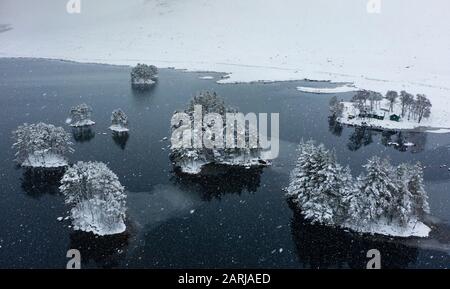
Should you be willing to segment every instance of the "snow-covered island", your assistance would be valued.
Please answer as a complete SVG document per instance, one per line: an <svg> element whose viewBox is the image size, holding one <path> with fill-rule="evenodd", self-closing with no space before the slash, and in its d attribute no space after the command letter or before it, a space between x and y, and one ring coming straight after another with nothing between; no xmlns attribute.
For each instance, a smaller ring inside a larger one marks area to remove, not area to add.
<svg viewBox="0 0 450 289"><path fill-rule="evenodd" d="M156 83L158 76L158 70L156 66L143 64L138 63L135 67L132 68L131 75L131 83L133 87L138 88L146 88Z"/></svg>
<svg viewBox="0 0 450 289"><path fill-rule="evenodd" d="M26 167L55 168L67 166L67 160L64 155L74 150L71 148L70 135L61 127L55 127L54 125L42 123L35 124L24 124L18 127L17 130L13 131L13 137L15 141L12 147L18 151L15 154L16 160L21 166Z"/></svg>
<svg viewBox="0 0 450 289"><path fill-rule="evenodd" d="M65 197L65 203L71 206L70 215L74 229L93 233L101 236L123 233L126 229L125 221L126 213L126 195L123 187L119 181L117 176L103 163L99 162L79 162L67 169L61 181L60 190Z"/></svg>
<svg viewBox="0 0 450 289"><path fill-rule="evenodd" d="M116 133L125 133L129 131L128 126L128 117L120 108L113 111L111 117L111 125L109 129Z"/></svg>
<svg viewBox="0 0 450 289"><path fill-rule="evenodd" d="M189 174L197 174L201 173L203 167L207 165L220 165L246 167L259 167L271 165L271 160L265 157L264 149L257 147L251 147L249 143L250 134L257 132L253 129L245 128L245 126L238 125L234 135L234 142L238 143L238 138L244 137L245 147L220 147L208 148L204 146L196 147L193 140L194 136L198 134L200 129L202 134L208 131L212 127L218 124L213 121L207 122L205 116L207 114L215 114L225 121L227 113L236 113L235 109L226 106L223 98L218 95L214 92L204 91L195 96L190 102L187 109L183 112L187 115L187 119L179 119L176 117L179 112L175 112L172 121L172 137L183 139L188 136L187 146L174 146L174 138L172 142L170 157L175 167L181 169L181 172ZM226 130L226 124L223 120L219 128L223 131L222 136L223 140L222 144L227 142L225 130ZM201 107L200 117L201 127L197 128L195 124L197 111L196 107ZM211 140L218 136L210 135Z"/></svg>
<svg viewBox="0 0 450 289"><path fill-rule="evenodd" d="M92 108L88 105L84 103L81 104L73 107L72 107L70 111L70 118L68 118L66 122L71 126L76 128L81 127L91 126L95 124L95 122L91 120L92 110Z"/></svg>
<svg viewBox="0 0 450 289"><path fill-rule="evenodd" d="M423 171L420 164L413 165L404 163L396 167L392 166L389 161L374 157L370 159L365 166L366 172L355 179L352 175L348 167L342 167L336 160L336 156L322 145L317 145L312 141L300 143L298 149L299 153L295 169L291 172L290 183L286 190L289 198L304 217L312 223L344 228L361 233L377 234L400 237L427 237L431 230L424 222L424 217L430 213L428 198L423 182Z"/></svg>
<svg viewBox="0 0 450 289"><path fill-rule="evenodd" d="M430 117L432 104L426 95L420 94L415 96L405 91L401 91L400 94L395 91L388 91L385 96L377 92L364 90L359 90L349 102L339 101L335 95L330 101L330 105L331 117L335 118L338 123L356 126L363 126L373 128L391 130L423 130L430 127L427 121Z"/></svg>

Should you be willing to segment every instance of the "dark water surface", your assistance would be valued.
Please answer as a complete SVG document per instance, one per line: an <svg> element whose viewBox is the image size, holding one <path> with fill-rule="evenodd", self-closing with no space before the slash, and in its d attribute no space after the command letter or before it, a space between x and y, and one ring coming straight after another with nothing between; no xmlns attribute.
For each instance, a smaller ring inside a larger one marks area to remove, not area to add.
<svg viewBox="0 0 450 289"><path fill-rule="evenodd" d="M441 165L450 165L450 134L402 133L391 135L375 131L330 126L327 116L329 96L303 93L296 90L296 86L326 86L331 84L301 81L289 82L218 85L214 82L223 75L215 73L191 73L167 69L160 69L160 80L154 88L145 92L132 91L129 82L129 67L73 63L49 60L17 59L0 59L0 176L0 268L65 268L67 249L74 248L81 250L82 267L176 268L292 268L365 267L367 250L374 248L381 250L383 267L445 268L450 266L450 171ZM295 158L295 147L302 138L312 138L335 150L341 163L350 166L354 175L359 174L368 157L375 155L391 158L391 162L420 161L426 166L425 179L433 215L441 222L430 238L418 241L414 239L401 240L368 236L363 237L330 228L308 225L292 212L281 189L286 186ZM105 162L118 176L128 193L128 231L118 236L100 237L71 230L69 221L58 221L57 217L66 217L68 211L58 190L58 182L62 172L28 171L17 167L13 161L11 131L24 122L47 122L70 129L65 123L70 107L83 102L93 106L93 130L74 133L75 153L69 156L70 162L94 160ZM232 171L220 176L197 179L179 178L173 172L169 161L166 137L170 138L169 122L173 112L184 108L192 96L204 89L213 89L226 99L226 103L238 108L242 112L280 112L280 155L272 167L262 170ZM128 114L131 132L128 138L114 138L108 129L111 111L120 107ZM416 147L396 149L385 144L399 140L416 142ZM206 75L214 76L214 80L199 79ZM341 98L349 98L352 94L340 94Z"/></svg>

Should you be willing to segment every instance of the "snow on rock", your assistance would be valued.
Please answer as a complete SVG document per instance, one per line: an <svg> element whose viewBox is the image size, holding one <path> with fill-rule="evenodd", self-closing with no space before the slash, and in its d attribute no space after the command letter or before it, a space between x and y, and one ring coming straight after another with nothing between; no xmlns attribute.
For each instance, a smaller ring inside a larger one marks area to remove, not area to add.
<svg viewBox="0 0 450 289"><path fill-rule="evenodd" d="M215 78L212 76L202 76L200 77L199 78L199 79L206 80L211 80Z"/></svg>
<svg viewBox="0 0 450 289"><path fill-rule="evenodd" d="M332 88L309 87L303 87L301 86L297 87L297 90L302 92L318 94L330 94L341 93L357 91L359 89L357 88L352 86L346 85L342 86L339 86Z"/></svg>

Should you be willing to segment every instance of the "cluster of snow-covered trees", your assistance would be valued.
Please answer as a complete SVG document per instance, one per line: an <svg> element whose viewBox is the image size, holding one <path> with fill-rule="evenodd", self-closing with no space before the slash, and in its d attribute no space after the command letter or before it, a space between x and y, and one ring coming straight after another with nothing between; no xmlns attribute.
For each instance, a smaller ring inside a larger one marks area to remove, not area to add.
<svg viewBox="0 0 450 289"><path fill-rule="evenodd" d="M143 64L138 63L132 70L131 73L131 82L133 86L146 86L154 84L157 80L158 76L158 70L156 66Z"/></svg>
<svg viewBox="0 0 450 289"><path fill-rule="evenodd" d="M312 141L300 143L298 150L299 154L295 169L291 172L290 185L286 188L287 194L298 207L305 218L314 223L349 228L356 231L399 236L427 236L430 229L423 223L425 215L429 213L429 207L423 183L423 171L420 165L402 164L396 167L392 166L389 161L375 156L365 165L366 173L354 179L348 167L343 167L337 162L334 154L321 145L317 145Z"/></svg>
<svg viewBox="0 0 450 289"><path fill-rule="evenodd" d="M129 131L128 126L128 116L124 113L122 109L121 110L120 108L113 111L111 117L111 124L110 129L115 132L127 132Z"/></svg>
<svg viewBox="0 0 450 289"><path fill-rule="evenodd" d="M69 122L72 127L79 127L90 126L95 124L95 122L91 120L92 112L92 108L88 105L84 103L81 104L73 107L72 107L70 111L70 117L68 120L68 124Z"/></svg>
<svg viewBox="0 0 450 289"><path fill-rule="evenodd" d="M384 98L381 93L365 90L360 90L353 96L352 101L354 103L355 107L359 109L360 113L367 114L374 112L375 108L379 107L382 100L385 99L389 102L389 111L394 113L394 108L397 103L401 109L401 117L407 117L408 120L413 119L420 123L423 118L427 118L430 116L432 104L425 94L418 94L415 96L405 91L401 91L400 94L395 91L388 91ZM342 110L339 110L339 102L336 102L336 99L331 99L330 106L331 111L339 117L342 116Z"/></svg>
<svg viewBox="0 0 450 289"><path fill-rule="evenodd" d="M99 162L79 162L67 169L61 181L60 190L65 197L65 202L72 207L70 211L74 229L89 232L100 235L110 235L124 232L126 228L124 221L126 214L126 195L123 187L120 183L117 176L103 163Z"/></svg>
<svg viewBox="0 0 450 289"><path fill-rule="evenodd" d="M16 150L16 160L22 167L41 168L64 168L68 167L62 179L60 189L66 197L66 203L72 206L71 213L74 229L90 232L100 235L107 235L120 233L125 230L126 195L117 177L105 164L96 162L79 162L70 168L64 154L73 152L70 134L61 127L43 123L25 124L18 127L13 133L14 142L12 147ZM92 108L85 104L81 104L72 108L70 114L69 124L79 131L94 124L91 118ZM120 134L126 134L128 130L128 118L121 109L113 110L111 118L111 130Z"/></svg>
<svg viewBox="0 0 450 289"><path fill-rule="evenodd" d="M389 91L387 94L387 98L391 104L391 111L393 106L397 101L398 97L401 107L401 114L403 118L407 115L408 120L412 118L420 123L423 118L427 118L430 116L432 104L425 94L417 94L415 99L413 95L405 91L401 91L399 96L396 91Z"/></svg>
<svg viewBox="0 0 450 289"><path fill-rule="evenodd" d="M95 124L95 122L91 120L92 112L92 107L84 103L71 107L70 114L70 118L66 121L73 127L77 128L81 128L91 126ZM111 117L111 126L109 127L112 131L119 132L129 132L128 125L128 117L121 108L113 110Z"/></svg>
<svg viewBox="0 0 450 289"><path fill-rule="evenodd" d="M188 173L196 174L201 171L201 167L207 164L216 164L242 166L263 166L270 163L261 157L261 147L248 145L245 146L232 146L208 147L204 145L197 146L195 145L190 146L174 147L172 144L170 157L175 166L179 167L183 172ZM200 132L196 130L201 129L200 135L204 134L212 139L213 143L216 137L223 137L220 143L224 144L227 142L225 118L227 113L237 113L236 109L226 106L224 100L216 92L204 91L193 97L184 112L188 117L187 124L181 120L172 123L172 130L174 131L183 127L191 130L192 139L188 140L194 142L193 138ZM239 138L248 144L251 138L258 140L257 130L249 124L242 124L237 123L233 137L236 144ZM210 115L215 114L221 117L223 121L219 126L223 136L208 135L208 129L218 124L206 121L202 121L206 115ZM200 122L202 122L201 127L192 126L196 117L196 107L201 106ZM201 135L202 141L205 139Z"/></svg>
<svg viewBox="0 0 450 289"><path fill-rule="evenodd" d="M71 147L70 135L61 127L55 127L54 125L42 123L38 123L36 124L24 124L18 127L13 133L14 142L13 147L16 151L16 160L21 166L28 167L41 167L54 168L68 165L64 154L74 151Z"/></svg>

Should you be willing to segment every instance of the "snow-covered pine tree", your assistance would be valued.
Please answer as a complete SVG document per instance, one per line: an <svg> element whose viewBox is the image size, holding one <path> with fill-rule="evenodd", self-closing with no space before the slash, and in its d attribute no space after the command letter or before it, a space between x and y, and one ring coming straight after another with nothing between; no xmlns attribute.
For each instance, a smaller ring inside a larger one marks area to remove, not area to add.
<svg viewBox="0 0 450 289"><path fill-rule="evenodd" d="M67 170L61 181L60 190L65 197L65 203L71 206L71 216L74 229L93 233L99 235L110 235L124 232L126 228L124 221L126 216L126 195L123 187L120 183L117 176L103 163L99 162L79 162Z"/></svg>
<svg viewBox="0 0 450 289"><path fill-rule="evenodd" d="M72 107L70 111L70 117L68 121L72 127L77 127L90 126L95 124L95 122L91 120L92 111L91 107L84 103L81 104L73 107Z"/></svg>
<svg viewBox="0 0 450 289"><path fill-rule="evenodd" d="M423 169L420 163L410 166L410 175L409 179L407 183L408 189L412 197L412 202L413 216L419 220L423 220L424 216L430 213L430 209L428 201L428 196L425 190L424 186L423 173Z"/></svg>
<svg viewBox="0 0 450 289"><path fill-rule="evenodd" d="M13 137L15 141L12 147L17 150L15 159L21 166L28 167L41 167L54 168L68 165L64 155L74 150L71 148L70 135L61 127L55 127L54 125L42 123L38 123L36 124L24 124L13 131Z"/></svg>
<svg viewBox="0 0 450 289"><path fill-rule="evenodd" d="M120 109L116 109L112 112L111 119L111 123L110 130L117 132L127 132L129 131L128 126L128 118L126 114L119 108Z"/></svg>
<svg viewBox="0 0 450 289"><path fill-rule="evenodd" d="M347 206L346 201L354 191L353 180L349 169L341 166L337 163L334 154L324 148L323 144L316 146L314 141L303 142L302 140L298 148L298 157L295 169L291 173L289 186L286 188L287 194L298 206L304 217L314 223L319 223L327 225L341 225L347 217Z"/></svg>
<svg viewBox="0 0 450 289"><path fill-rule="evenodd" d="M398 174L396 175L398 184L397 185L398 188L393 203L396 209L396 218L402 226L406 225L414 215L414 200L412 195L409 189L409 183L412 176L411 165L404 163L397 166L396 173Z"/></svg>
<svg viewBox="0 0 450 289"><path fill-rule="evenodd" d="M138 63L137 66L134 67L131 72L131 82L133 86L146 86L154 84L157 80L158 76L158 70L156 66L143 64Z"/></svg>
<svg viewBox="0 0 450 289"><path fill-rule="evenodd" d="M295 169L291 173L290 183L286 190L289 197L298 207L300 212L305 218L313 223L349 228L358 232L365 232L399 236L427 236L430 230L423 222L425 214L429 214L429 206L423 184L423 171L419 164L413 166L406 164L402 164L395 168L390 164L388 160L377 157L372 157L365 166L367 173L363 174L354 181L348 168L344 169L336 162L334 155L327 150L322 145L316 146L313 141L302 142L298 149L299 155Z"/></svg>
<svg viewBox="0 0 450 289"><path fill-rule="evenodd" d="M388 160L384 159L383 160L376 156L373 156L364 167L367 171L365 175L360 177L360 191L361 195L360 202L362 210L359 214L360 219L365 223L369 224L385 218L388 221L392 221L396 215L396 211L397 207L395 203L398 189L398 185L396 172Z"/></svg>

